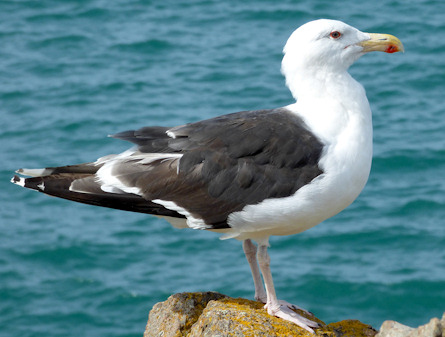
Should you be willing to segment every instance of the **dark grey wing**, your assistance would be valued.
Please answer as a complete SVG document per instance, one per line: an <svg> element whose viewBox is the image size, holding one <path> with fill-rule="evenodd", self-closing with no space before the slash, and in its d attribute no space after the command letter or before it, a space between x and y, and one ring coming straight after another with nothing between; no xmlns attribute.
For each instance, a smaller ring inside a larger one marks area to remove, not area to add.
<svg viewBox="0 0 445 337"><path fill-rule="evenodd" d="M318 164L324 145L307 128L301 119L285 109L274 110L247 111L227 115L170 129L160 128L145 128L118 134L117 137L131 141L138 144L138 151L133 161L128 158L115 166L113 172L124 185L137 188L140 194L147 200L170 201L184 210L195 218L204 220L209 229L228 228L227 218L231 213L242 210L246 205L256 204L266 199L291 196L300 188L322 173ZM147 164L144 172L143 156L150 156L153 152L166 154ZM169 158L167 154L173 154L178 156Z"/></svg>

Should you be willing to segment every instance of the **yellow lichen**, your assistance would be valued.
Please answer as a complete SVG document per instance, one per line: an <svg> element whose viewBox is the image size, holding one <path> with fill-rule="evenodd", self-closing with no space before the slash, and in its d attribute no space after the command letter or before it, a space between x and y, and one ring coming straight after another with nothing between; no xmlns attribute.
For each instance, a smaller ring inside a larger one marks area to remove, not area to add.
<svg viewBox="0 0 445 337"><path fill-rule="evenodd" d="M254 336L256 331L261 331L265 329L265 322L270 322L270 325L273 330L275 336L281 337L282 336L298 336L305 337L303 336L313 337L314 335L299 327L292 323L283 320L276 317L270 316L264 308L264 304L259 302L249 300L240 298L225 298L218 301L224 303L226 307L236 310L242 314L238 315L235 319L235 321L249 329L251 332L246 332L245 336ZM324 325L324 323L316 318L308 315L301 311L298 311L298 313L308 318L316 321ZM324 336L330 336L328 335L324 334Z"/></svg>
<svg viewBox="0 0 445 337"><path fill-rule="evenodd" d="M327 326L330 330L335 331L341 333L341 337L372 337L376 335L377 331L370 326L361 322L357 320L343 320L335 323L331 323Z"/></svg>

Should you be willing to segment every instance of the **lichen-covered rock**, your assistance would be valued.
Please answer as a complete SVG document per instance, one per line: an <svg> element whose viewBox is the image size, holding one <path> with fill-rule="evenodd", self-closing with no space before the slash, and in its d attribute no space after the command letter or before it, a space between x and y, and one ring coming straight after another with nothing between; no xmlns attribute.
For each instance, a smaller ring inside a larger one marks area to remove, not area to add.
<svg viewBox="0 0 445 337"><path fill-rule="evenodd" d="M375 337L445 337L445 314L444 312L442 319L435 318L431 319L429 323L418 327L419 328L412 328L394 321L385 321L382 325L379 332Z"/></svg>
<svg viewBox="0 0 445 337"><path fill-rule="evenodd" d="M373 337L377 332L370 326L354 320L347 320L327 325L315 317L306 315L310 319L314 320L322 324L322 328L316 330L316 335L312 334L294 324L284 320L268 315L262 303L243 299L234 299L218 293L210 292L202 293L184 293L172 295L164 302L155 305L150 313L144 337L179 336L195 337L238 336L284 336L311 337L315 336L334 337ZM298 312L304 315L302 311Z"/></svg>
<svg viewBox="0 0 445 337"><path fill-rule="evenodd" d="M221 300L209 302L199 319L193 326L188 336L193 337L204 336L202 337L225 336L262 336L266 337L273 336L290 336L288 335L303 336L310 335L304 330L295 325L283 320L268 315L266 311L262 309L264 305L261 303L240 299L226 298Z"/></svg>
<svg viewBox="0 0 445 337"><path fill-rule="evenodd" d="M145 330L144 337L156 337L161 336L166 337L187 336L192 326L198 319L207 305L209 301L218 300L227 296L213 292L203 292L201 293L180 293L172 295L164 302L160 302L154 305L149 315L149 319Z"/></svg>
<svg viewBox="0 0 445 337"><path fill-rule="evenodd" d="M369 325L363 323L357 320L343 320L338 322L328 324L327 326L330 331L334 331L336 337L347 337L351 336L370 337L374 337L377 333L377 331Z"/></svg>

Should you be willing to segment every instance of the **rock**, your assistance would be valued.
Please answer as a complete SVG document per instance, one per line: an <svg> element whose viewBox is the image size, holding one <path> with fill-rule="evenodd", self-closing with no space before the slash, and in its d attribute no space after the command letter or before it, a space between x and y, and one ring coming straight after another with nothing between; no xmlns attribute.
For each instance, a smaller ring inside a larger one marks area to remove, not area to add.
<svg viewBox="0 0 445 337"><path fill-rule="evenodd" d="M387 320L388 321L384 321L377 335L377 337L389 337L406 336L415 330L415 329L399 323L395 321Z"/></svg>
<svg viewBox="0 0 445 337"><path fill-rule="evenodd" d="M148 321L144 335L144 337L148 337L161 336L165 337L176 336L183 336L190 331L191 327L198 319L210 300L216 301L226 296L224 295L212 292L206 292L204 293L181 293L170 296L167 301L156 303L150 312Z"/></svg>
<svg viewBox="0 0 445 337"><path fill-rule="evenodd" d="M239 298L235 299L215 292L205 292L201 293L181 293L170 296L165 302L157 303L150 312L145 332L143 337L156 337L185 336L189 337L246 336L282 336L311 337L315 336L334 337L350 336L359 337L374 337L377 332L370 326L355 320L347 320L327 325L315 317L308 315L304 316L320 323L323 327L316 330L316 335L312 334L294 324L284 320L268 315L262 304L258 302ZM299 314L305 314L299 310Z"/></svg>
<svg viewBox="0 0 445 337"><path fill-rule="evenodd" d="M445 312L440 320L436 318L431 319L429 323L418 327L419 328L412 328L399 323L394 321L385 321L382 325L379 332L375 337L445 337Z"/></svg>
<svg viewBox="0 0 445 337"><path fill-rule="evenodd" d="M327 328L335 333L334 337L373 337L377 335L377 331L369 325L363 323L357 320L343 320L338 322L327 324ZM323 336L327 336L324 333Z"/></svg>

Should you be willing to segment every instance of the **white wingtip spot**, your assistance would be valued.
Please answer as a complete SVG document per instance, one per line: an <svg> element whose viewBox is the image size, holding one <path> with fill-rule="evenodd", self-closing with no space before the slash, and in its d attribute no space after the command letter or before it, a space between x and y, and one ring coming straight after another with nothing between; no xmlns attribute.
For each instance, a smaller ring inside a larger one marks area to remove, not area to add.
<svg viewBox="0 0 445 337"><path fill-rule="evenodd" d="M25 187L25 179L21 177L15 176L11 179L11 182L15 184L20 186Z"/></svg>
<svg viewBox="0 0 445 337"><path fill-rule="evenodd" d="M45 189L45 186L43 182L42 183L37 185L38 188L42 191L46 190Z"/></svg>

